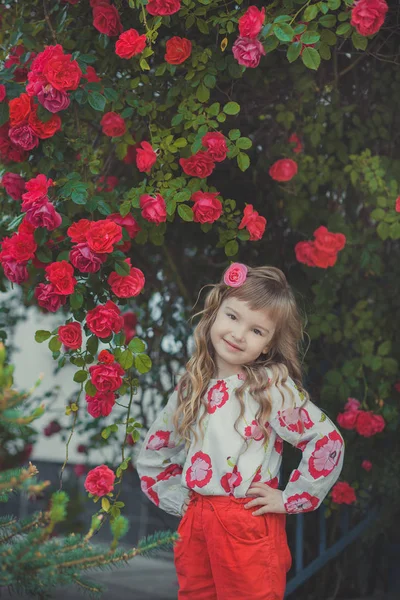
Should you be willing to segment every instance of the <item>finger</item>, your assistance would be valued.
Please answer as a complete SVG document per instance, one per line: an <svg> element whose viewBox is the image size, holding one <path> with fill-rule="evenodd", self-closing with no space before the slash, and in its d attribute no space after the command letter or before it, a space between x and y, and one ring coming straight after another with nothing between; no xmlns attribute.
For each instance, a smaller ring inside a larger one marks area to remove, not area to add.
<svg viewBox="0 0 400 600"><path fill-rule="evenodd" d="M254 512L252 512L252 515L255 516L260 516L262 515L270 512L269 508L266 505L258 509Z"/></svg>
<svg viewBox="0 0 400 600"><path fill-rule="evenodd" d="M252 507L260 505L265 505L266 501L266 500L261 497L258 497L248 502L244 505L246 509L252 508Z"/></svg>

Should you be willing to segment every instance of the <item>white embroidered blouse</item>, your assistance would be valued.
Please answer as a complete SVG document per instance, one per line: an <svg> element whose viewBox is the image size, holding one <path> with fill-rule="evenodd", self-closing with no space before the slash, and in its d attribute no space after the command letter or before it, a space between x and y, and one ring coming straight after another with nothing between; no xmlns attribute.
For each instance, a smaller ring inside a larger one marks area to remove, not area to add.
<svg viewBox="0 0 400 600"><path fill-rule="evenodd" d="M262 433L255 416L259 406L247 389L244 395L245 409L244 416L237 426L248 442L249 447L233 427L240 413L240 403L234 391L243 383L238 374L222 379L211 379L206 394L208 402L206 415L202 424L205 432L203 441L198 427L199 417L196 425L199 438L195 445L193 437L189 450L185 453L183 440L178 437L172 423L172 417L177 404L177 390L173 391L165 407L150 427L139 453L136 463L142 490L152 502L165 511L176 516L181 516L184 502L192 490L204 495L223 495L244 498L252 482L260 481L277 489L284 440L302 451L302 458L297 469L293 471L283 492L284 505L288 514L316 510L338 478L342 468L344 455L344 441L335 425L316 405L309 401L303 406L305 399L289 376L285 384L293 391L295 401L283 385L284 402L277 386L269 387L272 409L268 423L269 439L264 444Z"/></svg>

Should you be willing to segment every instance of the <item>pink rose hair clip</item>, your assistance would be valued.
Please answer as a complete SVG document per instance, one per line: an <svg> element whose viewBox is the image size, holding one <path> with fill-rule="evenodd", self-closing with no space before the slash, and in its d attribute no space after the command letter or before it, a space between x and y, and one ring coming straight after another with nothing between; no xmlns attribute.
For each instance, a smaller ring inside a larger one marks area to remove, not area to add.
<svg viewBox="0 0 400 600"><path fill-rule="evenodd" d="M248 270L245 264L239 263L232 263L227 270L224 275L224 282L227 286L234 287L239 287L245 282L247 275Z"/></svg>

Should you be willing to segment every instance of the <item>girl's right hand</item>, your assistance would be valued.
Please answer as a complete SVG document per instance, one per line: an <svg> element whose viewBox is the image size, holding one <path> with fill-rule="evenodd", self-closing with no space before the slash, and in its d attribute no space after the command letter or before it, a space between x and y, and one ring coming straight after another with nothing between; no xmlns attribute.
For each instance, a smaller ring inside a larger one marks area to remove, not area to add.
<svg viewBox="0 0 400 600"><path fill-rule="evenodd" d="M184 515L185 514L190 502L190 497L186 499L185 498L184 503L182 509L182 518Z"/></svg>

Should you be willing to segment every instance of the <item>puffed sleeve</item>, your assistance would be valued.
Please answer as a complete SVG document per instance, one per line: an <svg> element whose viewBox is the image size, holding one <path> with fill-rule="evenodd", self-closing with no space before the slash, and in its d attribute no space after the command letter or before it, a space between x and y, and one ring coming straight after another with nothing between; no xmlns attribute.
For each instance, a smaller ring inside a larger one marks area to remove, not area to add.
<svg viewBox="0 0 400 600"><path fill-rule="evenodd" d="M175 389L168 400L167 404L157 417L148 431L136 461L136 466L140 480L142 490L153 503L163 510L175 516L181 516L184 500L189 497L190 490L182 484L182 471L186 456L183 439L179 439L172 423L172 417L177 405L177 392Z"/></svg>
<svg viewBox="0 0 400 600"><path fill-rule="evenodd" d="M287 485L283 492L284 505L288 513L308 512L318 508L338 478L342 469L344 457L344 441L337 428L324 412L309 400L304 404L304 395L300 393L293 380L289 376L284 386L280 386L284 399L276 385L269 388L272 398L272 411L270 417L270 425L277 435L302 451L302 458L297 469L292 472ZM291 396L289 389L293 392Z"/></svg>

